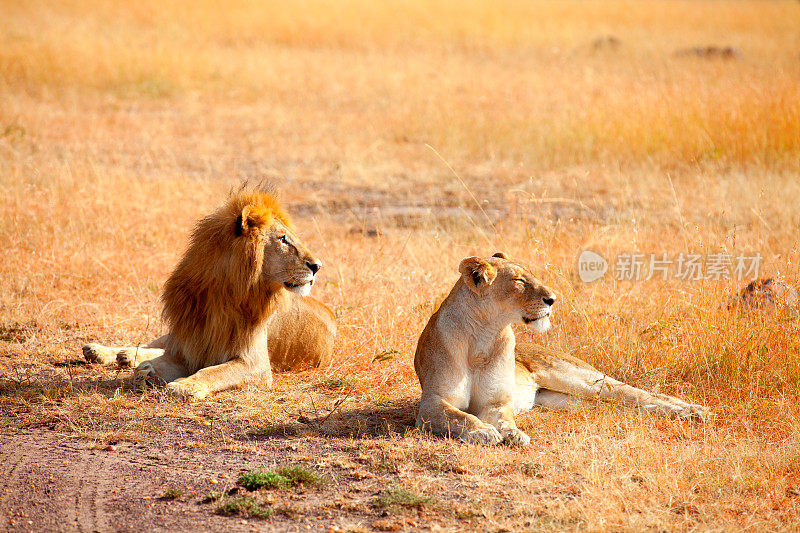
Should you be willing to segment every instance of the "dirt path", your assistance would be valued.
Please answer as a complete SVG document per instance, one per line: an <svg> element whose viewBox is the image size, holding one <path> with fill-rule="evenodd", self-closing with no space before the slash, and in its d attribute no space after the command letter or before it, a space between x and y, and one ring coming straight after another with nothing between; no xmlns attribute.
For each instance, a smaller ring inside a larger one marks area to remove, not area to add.
<svg viewBox="0 0 800 533"><path fill-rule="evenodd" d="M374 505L375 498L386 488L398 486L397 474L390 471L376 475L351 459L360 456L360 449L372 447L368 442L302 437L252 437L250 444L215 437L215 430L198 422L168 419L154 423L147 435L111 444L75 436L59 420L47 420L17 429L0 429L0 459L4 482L0 498L1 531L225 531L277 530L286 531L369 529L416 529L428 526L422 512L392 516ZM235 483L242 472L258 467L272 467L283 464L303 464L327 477L328 484L318 488L300 488L249 493ZM267 519L216 514L218 503L205 498L212 493L224 493L228 499L243 495L276 512ZM168 489L179 489L184 493L174 500L163 496Z"/></svg>
<svg viewBox="0 0 800 533"><path fill-rule="evenodd" d="M0 512L5 518L3 525L12 530L29 531L77 531L84 532L122 530L126 531L188 529L202 524L204 529L231 528L230 520L203 512L196 504L168 502L155 499L164 492L164 485L192 487L195 491L203 489L225 467L224 462L212 456L193 461L193 465L176 453L159 459L156 454L159 446L122 443L102 449L93 449L84 442L65 438L52 431L38 431L29 433L1 434L2 448L0 459L7 474L0 504Z"/></svg>

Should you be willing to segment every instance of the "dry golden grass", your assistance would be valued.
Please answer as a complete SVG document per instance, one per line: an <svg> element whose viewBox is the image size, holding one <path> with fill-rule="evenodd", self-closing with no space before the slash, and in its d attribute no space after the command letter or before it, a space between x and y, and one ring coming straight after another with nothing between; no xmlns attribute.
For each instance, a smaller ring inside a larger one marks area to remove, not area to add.
<svg viewBox="0 0 800 533"><path fill-rule="evenodd" d="M308 1L291 3L235 1L222 10L215 2L0 1L0 351L6 404L30 403L35 415L59 412L86 438L135 438L155 416L200 417L215 411L258 431L331 410L354 383L356 387L316 434L337 436L362 430L374 457L409 457L395 468L417 493L437 494L447 476L426 458L450 454L470 496L494 525L586 529L794 529L800 519L800 346L795 316L744 315L726 310L736 283L659 281L581 284L575 272L578 253L588 247L609 257L632 252L762 253L764 274L800 279L797 230L800 224L800 5L796 2L574 2ZM315 295L335 307L341 335L332 369L280 377L271 392L254 385L194 407L121 388L112 371L84 370L79 379L52 363L75 359L86 339L141 343L160 333L158 292L184 245L190 225L242 178L276 180L308 246L327 262ZM400 397L403 421L419 393L412 365L415 342L437 299L452 286L460 257L499 250L538 266L542 278L562 294L554 326L543 342L569 350L619 378L708 404L718 417L704 426L651 420L601 409L566 415L534 412L520 418L534 443L529 451L477 449L424 438L373 439L386 434L368 419L376 406ZM733 59L676 56L676 50L705 45L736 46L742 55ZM617 47L593 44L606 35L620 40ZM476 208L472 193L493 223ZM457 170L457 179L436 152Z"/></svg>

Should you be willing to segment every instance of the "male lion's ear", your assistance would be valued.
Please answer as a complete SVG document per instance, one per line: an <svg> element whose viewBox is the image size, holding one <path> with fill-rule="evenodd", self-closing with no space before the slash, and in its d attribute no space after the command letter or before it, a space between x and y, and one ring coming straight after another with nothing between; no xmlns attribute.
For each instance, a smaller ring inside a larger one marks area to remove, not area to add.
<svg viewBox="0 0 800 533"><path fill-rule="evenodd" d="M481 258L472 256L474 257L468 257L462 260L459 266L459 270L467 286L477 294L482 295L488 286L493 282L496 277L497 273L496 269L485 260Z"/></svg>
<svg viewBox="0 0 800 533"><path fill-rule="evenodd" d="M262 213L255 209L250 205L245 205L237 218L235 226L235 232L237 236L248 234L254 229L264 226L265 218Z"/></svg>
<svg viewBox="0 0 800 533"><path fill-rule="evenodd" d="M492 257L504 259L509 259L507 255L503 252L499 251L499 252L494 253Z"/></svg>

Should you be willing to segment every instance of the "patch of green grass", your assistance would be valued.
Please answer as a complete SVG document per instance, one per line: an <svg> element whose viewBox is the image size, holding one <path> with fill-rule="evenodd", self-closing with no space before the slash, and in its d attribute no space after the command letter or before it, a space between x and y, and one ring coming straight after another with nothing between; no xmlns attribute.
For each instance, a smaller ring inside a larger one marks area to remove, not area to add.
<svg viewBox="0 0 800 533"><path fill-rule="evenodd" d="M280 488L299 485L316 486L324 485L328 482L324 477L310 469L300 466L286 466L280 467L275 470L257 469L246 472L240 476L238 481L242 486L248 490L253 491L263 488Z"/></svg>
<svg viewBox="0 0 800 533"><path fill-rule="evenodd" d="M267 518L272 515L274 511L270 507L261 507L254 498L249 496L239 496L223 500L219 503L216 510L217 514L226 516L239 515L262 519Z"/></svg>
<svg viewBox="0 0 800 533"><path fill-rule="evenodd" d="M288 480L291 485L321 486L327 483L327 481L323 476L312 470L301 466L287 466L276 469L276 473Z"/></svg>
<svg viewBox="0 0 800 533"><path fill-rule="evenodd" d="M420 509L435 504L435 499L425 496L421 496L411 491L404 489L390 489L382 491L376 498L375 503L377 507L384 509L395 507L410 508Z"/></svg>
<svg viewBox="0 0 800 533"><path fill-rule="evenodd" d="M173 500L181 498L185 493L184 489L180 488L168 488L161 497L162 500Z"/></svg>
<svg viewBox="0 0 800 533"><path fill-rule="evenodd" d="M216 491L218 492L210 492L205 495L201 501L203 502L201 503L208 503L216 501L222 498L224 494L220 491Z"/></svg>
<svg viewBox="0 0 800 533"><path fill-rule="evenodd" d="M255 469L241 474L238 481L242 486L248 490L253 491L263 488L280 488L288 485L289 481L286 477L274 471L259 469Z"/></svg>

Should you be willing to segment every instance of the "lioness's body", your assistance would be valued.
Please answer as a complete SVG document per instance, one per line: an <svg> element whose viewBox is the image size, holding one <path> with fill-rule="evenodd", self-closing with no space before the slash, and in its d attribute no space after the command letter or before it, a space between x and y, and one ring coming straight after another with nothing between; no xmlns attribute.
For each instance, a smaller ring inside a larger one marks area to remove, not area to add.
<svg viewBox="0 0 800 533"><path fill-rule="evenodd" d="M651 412L673 416L701 417L706 409L663 395L653 395L610 378L586 363L569 355L532 344L522 343L518 346L510 324L521 320L541 333L548 329L551 307L555 300L553 291L536 280L527 268L509 260L501 253L489 258L465 258L459 268L462 276L428 322L419 339L415 356L415 369L423 391L416 426L469 442L495 444L503 441L510 444L527 445L530 438L515 426L514 414L537 405L554 408L568 408L587 400L600 399L617 400L624 404Z"/></svg>
<svg viewBox="0 0 800 533"><path fill-rule="evenodd" d="M269 343L276 344L276 367L299 365L305 357L294 351L301 349L321 362L329 357L334 329L330 311L318 302L303 302L300 298L308 295L321 263L313 257L292 231L292 223L273 195L265 192L243 190L231 196L225 204L198 222L191 237L189 247L165 284L162 299L164 305L163 316L171 331L144 348L118 350L115 356L120 363L137 364L134 374L138 382L156 379L165 381L169 391L184 397L203 398L211 393L238 385L249 379L262 378L270 385L272 380ZM87 359L108 360L109 350L94 344L83 347ZM283 316L273 317L279 311Z"/></svg>

